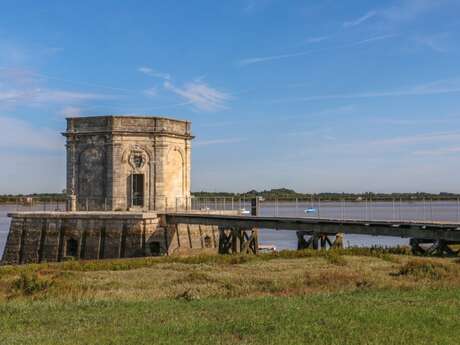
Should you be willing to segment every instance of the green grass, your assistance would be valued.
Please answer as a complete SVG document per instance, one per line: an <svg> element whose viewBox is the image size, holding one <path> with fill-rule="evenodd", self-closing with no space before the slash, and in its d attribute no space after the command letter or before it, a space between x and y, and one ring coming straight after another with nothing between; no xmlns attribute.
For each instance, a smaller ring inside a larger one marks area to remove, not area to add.
<svg viewBox="0 0 460 345"><path fill-rule="evenodd" d="M397 291L370 291L328 295L324 294L299 297L277 297L234 299L207 299L188 302L183 300L160 300L135 302L117 301L82 301L75 303L55 303L48 301L15 301L0 305L0 333L2 345L17 344L67 344L71 345L90 344L256 344L456 344L460 341L460 289L443 290Z"/></svg>
<svg viewBox="0 0 460 345"><path fill-rule="evenodd" d="M67 344L71 345L94 344L320 344L460 344L460 262L455 259L431 258L415 258L400 250L374 249L284 252L257 256L220 256L202 255L187 257L146 258L45 264L0 267L0 344Z"/></svg>

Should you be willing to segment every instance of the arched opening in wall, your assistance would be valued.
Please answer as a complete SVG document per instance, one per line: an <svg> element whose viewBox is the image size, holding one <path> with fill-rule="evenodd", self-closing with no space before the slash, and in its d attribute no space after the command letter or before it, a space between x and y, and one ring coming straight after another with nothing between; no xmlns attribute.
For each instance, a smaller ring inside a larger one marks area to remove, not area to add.
<svg viewBox="0 0 460 345"><path fill-rule="evenodd" d="M70 257L77 257L78 255L78 241L74 239L68 239L66 242L65 252L65 256Z"/></svg>
<svg viewBox="0 0 460 345"><path fill-rule="evenodd" d="M80 210L99 210L104 208L105 200L105 176L104 172L105 162L105 157L102 149L94 147L89 147L80 154L77 170L78 170L78 206Z"/></svg>

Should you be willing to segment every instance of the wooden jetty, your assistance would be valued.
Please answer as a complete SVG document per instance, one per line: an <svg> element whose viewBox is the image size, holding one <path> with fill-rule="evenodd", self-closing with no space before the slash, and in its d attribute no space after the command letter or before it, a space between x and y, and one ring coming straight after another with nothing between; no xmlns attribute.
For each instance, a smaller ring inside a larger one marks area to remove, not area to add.
<svg viewBox="0 0 460 345"><path fill-rule="evenodd" d="M223 254L238 252L248 252L257 253L257 229L291 230L296 231L299 249L314 248L340 247L342 243L342 234L354 234L378 236L387 236L409 238L413 252L417 254L446 255L456 254L448 245L460 243L460 223L456 222L397 221L390 221L342 219L309 218L275 217L206 214L198 213L165 213L166 223L171 224L194 224L218 226L220 235L219 252Z"/></svg>

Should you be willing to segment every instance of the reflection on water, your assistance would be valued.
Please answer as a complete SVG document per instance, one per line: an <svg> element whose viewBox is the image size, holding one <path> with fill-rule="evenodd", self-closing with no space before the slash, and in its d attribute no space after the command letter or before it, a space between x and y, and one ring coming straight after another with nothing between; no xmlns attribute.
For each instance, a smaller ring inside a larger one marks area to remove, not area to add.
<svg viewBox="0 0 460 345"><path fill-rule="evenodd" d="M453 201L421 202L350 202L346 203L336 202L309 203L305 202L285 202L281 203L265 202L261 203L261 216L306 217L305 209L314 208L316 212L307 216L341 219L403 220L450 221L460 221L460 208L457 202ZM294 231L263 229L260 233L260 242L264 244L273 244L279 249L295 249L297 245L297 239ZM360 235L345 235L345 246L370 246L374 245L385 246L407 245L409 240L395 237L391 237ZM8 212L19 211L44 210L44 205L37 205L32 208L14 205L0 205L0 257L3 252L9 228L10 219L6 216ZM46 210L51 211L59 205L48 206ZM250 205L244 205L246 209L250 209Z"/></svg>

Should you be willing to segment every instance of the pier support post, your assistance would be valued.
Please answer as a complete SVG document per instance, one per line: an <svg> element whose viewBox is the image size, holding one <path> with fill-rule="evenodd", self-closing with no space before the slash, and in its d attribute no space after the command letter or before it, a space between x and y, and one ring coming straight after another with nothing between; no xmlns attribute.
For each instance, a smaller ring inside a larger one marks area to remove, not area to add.
<svg viewBox="0 0 460 345"><path fill-rule="evenodd" d="M335 239L332 243L330 236L333 234L324 233L320 233L308 231L297 231L296 234L298 239L298 243L297 250L310 249L314 249L314 250L318 249L339 248L343 248L343 233L339 233L335 234ZM309 236L308 240L304 236Z"/></svg>
<svg viewBox="0 0 460 345"><path fill-rule="evenodd" d="M233 254L237 253L250 254L258 254L258 229L244 229L232 227L219 227L219 254Z"/></svg>
<svg viewBox="0 0 460 345"><path fill-rule="evenodd" d="M448 241L442 240L423 239L419 239L411 238L410 241L411 250L414 255L441 256L454 256L458 255L460 251L455 251L450 248L448 244L455 244ZM425 244L428 246L421 246Z"/></svg>

